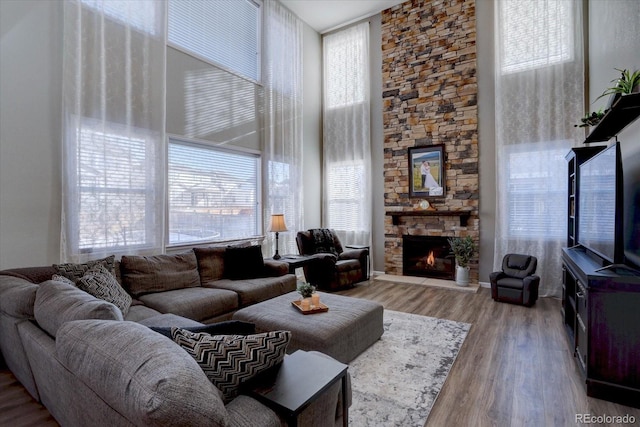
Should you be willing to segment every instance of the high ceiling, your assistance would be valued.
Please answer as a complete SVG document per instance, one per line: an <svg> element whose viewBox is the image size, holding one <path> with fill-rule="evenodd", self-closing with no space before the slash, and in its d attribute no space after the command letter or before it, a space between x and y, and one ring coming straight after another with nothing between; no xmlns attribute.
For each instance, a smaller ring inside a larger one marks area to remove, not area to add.
<svg viewBox="0 0 640 427"><path fill-rule="evenodd" d="M323 33L341 26L378 13L397 4L404 2L406 0L280 0L283 4L296 14L301 19L318 32Z"/></svg>

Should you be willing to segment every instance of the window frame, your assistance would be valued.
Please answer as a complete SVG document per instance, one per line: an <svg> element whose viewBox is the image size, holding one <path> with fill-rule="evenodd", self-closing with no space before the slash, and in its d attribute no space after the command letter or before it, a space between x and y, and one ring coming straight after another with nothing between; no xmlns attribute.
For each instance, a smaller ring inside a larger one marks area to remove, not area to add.
<svg viewBox="0 0 640 427"><path fill-rule="evenodd" d="M231 242L260 240L264 237L262 187L263 178L262 173L262 167L263 157L260 151L237 146L222 145L213 143L210 141L186 137L181 135L167 133L166 155L165 156L166 162L165 189L166 198L165 211L165 240L164 244L165 250L169 251L184 248L189 248L214 244L222 244ZM170 144L175 144L228 153L243 155L249 157L254 157L256 162L256 220L255 229L257 234L249 236L228 238L224 239L202 240L196 240L188 242L170 243L170 231L171 227L170 210L171 205L169 181L170 176L169 157Z"/></svg>

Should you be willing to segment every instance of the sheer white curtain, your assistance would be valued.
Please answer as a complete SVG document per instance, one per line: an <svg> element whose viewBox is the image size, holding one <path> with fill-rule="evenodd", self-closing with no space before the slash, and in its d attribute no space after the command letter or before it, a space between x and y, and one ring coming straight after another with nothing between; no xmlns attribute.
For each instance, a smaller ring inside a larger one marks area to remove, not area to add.
<svg viewBox="0 0 640 427"><path fill-rule="evenodd" d="M370 171L371 157L370 134L369 55L369 24L365 22L323 37L324 81L324 114L323 131L324 135L323 150L324 159L323 222L325 226L336 230L344 244L370 245L371 237L371 180Z"/></svg>
<svg viewBox="0 0 640 427"><path fill-rule="evenodd" d="M126 1L104 0L69 0L64 2L63 125L63 183L61 260L77 262L110 254L158 253L163 251L164 213L165 94L166 34L166 3L152 0Z"/></svg>
<svg viewBox="0 0 640 427"><path fill-rule="evenodd" d="M264 208L264 231L269 227L271 214L283 214L289 231L279 235L279 250L280 254L297 253L295 240L296 232L303 228L302 191L302 82L302 23L295 15L275 0L265 0L264 5L263 79L265 103L264 116L265 123L263 156ZM266 233L265 252L269 253L274 250L274 233Z"/></svg>
<svg viewBox="0 0 640 427"><path fill-rule="evenodd" d="M499 269L504 255L508 253L522 253L536 256L539 262L537 272L541 277L540 292L541 296L561 296L561 247L566 246L567 166L564 157L573 145L582 144L585 132L573 126L584 113L584 67L581 0L496 0L496 166L497 194L494 268Z"/></svg>

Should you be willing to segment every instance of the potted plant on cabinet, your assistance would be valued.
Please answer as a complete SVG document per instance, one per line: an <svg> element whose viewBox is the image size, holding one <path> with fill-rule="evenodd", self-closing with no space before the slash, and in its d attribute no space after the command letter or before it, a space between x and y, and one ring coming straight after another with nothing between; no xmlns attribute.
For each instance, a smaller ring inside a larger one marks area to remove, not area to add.
<svg viewBox="0 0 640 427"><path fill-rule="evenodd" d="M448 238L448 241L451 247L451 251L456 261L456 284L460 286L467 286L469 283L469 261L473 256L477 248L476 245L470 235L463 238L457 237Z"/></svg>

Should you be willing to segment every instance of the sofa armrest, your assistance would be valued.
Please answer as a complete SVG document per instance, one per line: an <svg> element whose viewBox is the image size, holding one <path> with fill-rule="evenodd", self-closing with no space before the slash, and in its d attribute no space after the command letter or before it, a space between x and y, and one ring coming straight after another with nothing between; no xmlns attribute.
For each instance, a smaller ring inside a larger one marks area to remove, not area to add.
<svg viewBox="0 0 640 427"><path fill-rule="evenodd" d="M498 271L490 273L490 283L494 284L495 285L497 284L497 280L501 279L501 278L505 277L505 273L501 271Z"/></svg>
<svg viewBox="0 0 640 427"><path fill-rule="evenodd" d="M284 424L276 413L266 406L254 399L244 395L240 395L226 405L227 412L229 413L230 422L230 426L235 427L280 427Z"/></svg>
<svg viewBox="0 0 640 427"><path fill-rule="evenodd" d="M285 262L273 260L264 260L264 273L265 277L277 277L285 275L289 273L289 265Z"/></svg>
<svg viewBox="0 0 640 427"><path fill-rule="evenodd" d="M540 277L536 275L529 275L523 279L523 285L525 289L531 289L535 286L536 287L538 286L540 281Z"/></svg>
<svg viewBox="0 0 640 427"><path fill-rule="evenodd" d="M103 401L133 424L150 426L171 425L184 425L186 420L192 425L207 425L220 426L229 424L229 416L221 399L219 390L212 384L194 359L171 340L142 325L133 322L96 320L80 320L67 322L61 326L55 342L55 356L77 380L82 382L99 396Z"/></svg>
<svg viewBox="0 0 640 427"><path fill-rule="evenodd" d="M361 260L365 259L368 255L368 249L350 249L343 251L338 257L339 260L346 260L350 259Z"/></svg>

